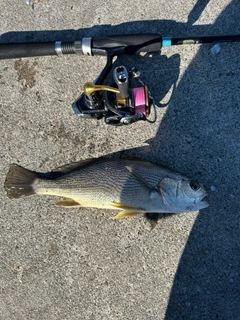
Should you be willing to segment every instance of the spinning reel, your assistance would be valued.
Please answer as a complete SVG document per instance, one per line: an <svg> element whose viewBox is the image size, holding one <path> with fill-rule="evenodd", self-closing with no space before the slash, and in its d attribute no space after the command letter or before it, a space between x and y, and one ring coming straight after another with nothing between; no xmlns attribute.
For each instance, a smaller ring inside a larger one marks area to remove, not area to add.
<svg viewBox="0 0 240 320"><path fill-rule="evenodd" d="M99 84L99 78L93 83L91 82L86 82L83 87L83 93L72 105L74 113L82 117L88 118L90 117L98 119L105 118L105 123L118 126L130 124L137 121L144 120L152 123L156 121L156 108L150 92L146 84L144 84L140 78L140 72L135 68L133 68L128 72L125 66L118 66L113 71L113 76L114 82L109 85ZM154 110L154 120L149 119L152 106ZM100 79L105 78L106 75L104 74Z"/></svg>

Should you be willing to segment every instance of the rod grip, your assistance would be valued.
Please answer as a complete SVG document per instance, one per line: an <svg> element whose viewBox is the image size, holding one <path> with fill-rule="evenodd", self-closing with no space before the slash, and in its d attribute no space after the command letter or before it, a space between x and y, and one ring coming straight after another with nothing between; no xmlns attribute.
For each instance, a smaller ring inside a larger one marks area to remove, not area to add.
<svg viewBox="0 0 240 320"><path fill-rule="evenodd" d="M47 56L52 55L56 55L55 46L55 42L38 42L34 43L0 43L0 59L10 59L26 57Z"/></svg>

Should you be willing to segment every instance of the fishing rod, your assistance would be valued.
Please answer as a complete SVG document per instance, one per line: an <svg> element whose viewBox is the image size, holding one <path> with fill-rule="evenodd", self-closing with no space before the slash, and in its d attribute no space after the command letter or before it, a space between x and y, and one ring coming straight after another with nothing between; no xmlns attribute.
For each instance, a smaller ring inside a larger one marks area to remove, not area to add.
<svg viewBox="0 0 240 320"><path fill-rule="evenodd" d="M107 60L105 66L97 78L97 79L91 82L86 82L83 87L83 92L77 100L71 105L76 115L87 118L105 119L106 124L117 125L127 125L140 120L148 121L152 123L156 121L156 107L152 96L146 84L141 80L139 71L135 68L128 70L122 65L115 68L112 75L112 83L107 85L103 83L112 69L112 62L114 57L126 54L130 55L143 53L160 51L162 47L169 47L173 45L198 44L229 42L240 42L240 35L203 36L189 37L163 37L158 34L127 34L125 35L118 35L96 38L86 37L73 41L36 42L18 43L0 43L0 59L9 59L45 56L72 54L92 56L106 56ZM153 120L149 117L153 108L154 115Z"/></svg>

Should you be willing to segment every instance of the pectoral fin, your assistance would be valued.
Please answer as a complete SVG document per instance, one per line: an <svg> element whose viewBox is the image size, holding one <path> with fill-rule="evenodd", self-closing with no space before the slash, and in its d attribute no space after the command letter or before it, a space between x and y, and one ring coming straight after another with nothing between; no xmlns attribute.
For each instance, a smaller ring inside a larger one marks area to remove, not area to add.
<svg viewBox="0 0 240 320"><path fill-rule="evenodd" d="M149 221L150 225L150 231L152 231L157 225L159 218L159 213L157 212L146 212L145 215L146 219Z"/></svg>
<svg viewBox="0 0 240 320"><path fill-rule="evenodd" d="M65 207L79 207L82 205L73 200L69 199L70 200L65 200L57 202L56 205L56 206Z"/></svg>
<svg viewBox="0 0 240 320"><path fill-rule="evenodd" d="M150 231L151 231L157 226L158 222L157 220L151 220L150 223Z"/></svg>
<svg viewBox="0 0 240 320"><path fill-rule="evenodd" d="M129 166L126 166L126 168L135 178L148 192L151 190L152 190L153 186L151 186L149 182L145 179L135 170Z"/></svg>

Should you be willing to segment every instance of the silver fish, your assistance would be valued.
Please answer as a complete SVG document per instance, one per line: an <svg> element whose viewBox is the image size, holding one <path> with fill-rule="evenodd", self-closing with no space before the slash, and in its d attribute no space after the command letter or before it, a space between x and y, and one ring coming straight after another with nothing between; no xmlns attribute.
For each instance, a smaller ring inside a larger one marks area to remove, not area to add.
<svg viewBox="0 0 240 320"><path fill-rule="evenodd" d="M6 178L4 186L9 198L18 198L22 196L27 196L35 194L42 195L53 195L68 198L55 204L58 206L71 207L92 207L122 210L114 218L122 218L131 216L141 213L177 213L200 210L207 207L208 203L202 200L206 195L206 191L202 185L170 170L148 161L137 159L100 158L96 159L86 160L59 168L47 173L41 173L28 170L16 164L12 164Z"/></svg>

